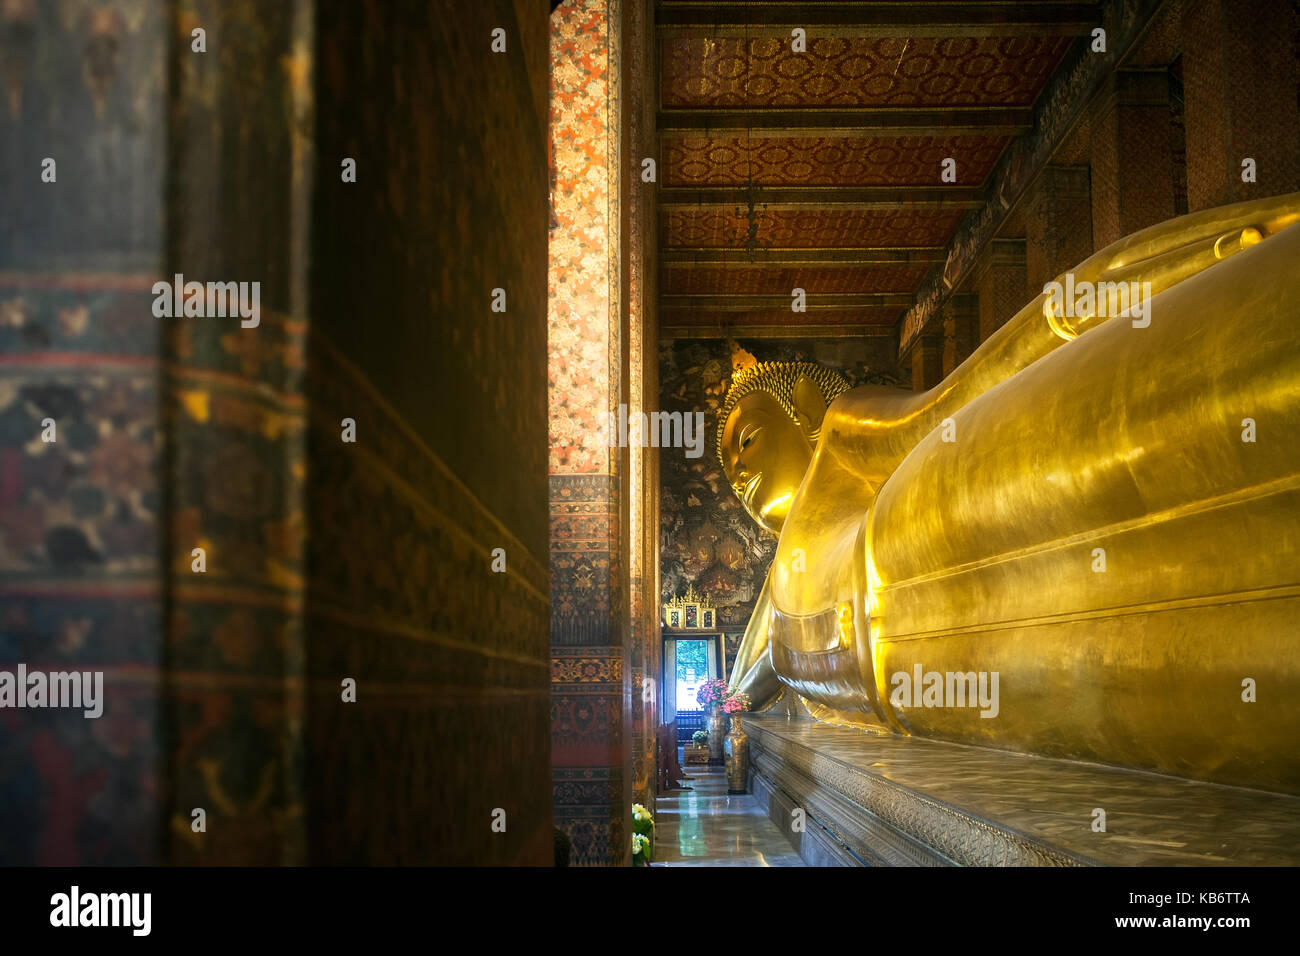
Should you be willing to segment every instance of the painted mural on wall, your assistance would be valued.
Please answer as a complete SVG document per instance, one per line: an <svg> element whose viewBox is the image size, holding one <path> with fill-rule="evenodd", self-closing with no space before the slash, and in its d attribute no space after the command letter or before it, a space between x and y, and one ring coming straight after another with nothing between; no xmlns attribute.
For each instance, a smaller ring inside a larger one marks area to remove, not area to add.
<svg viewBox="0 0 1300 956"><path fill-rule="evenodd" d="M705 413L704 455L691 459L675 448L660 452L661 526L661 600L685 593L688 583L705 592L718 608L718 626L728 631L742 632L751 614L775 550L777 538L754 524L729 488L716 454L717 414L729 385L733 359L730 345L723 339L678 339L660 344L661 410ZM809 361L836 368L853 384L899 384L886 339L825 339L821 340L740 340L737 344L759 361ZM738 640L728 640L727 654L729 666Z"/></svg>

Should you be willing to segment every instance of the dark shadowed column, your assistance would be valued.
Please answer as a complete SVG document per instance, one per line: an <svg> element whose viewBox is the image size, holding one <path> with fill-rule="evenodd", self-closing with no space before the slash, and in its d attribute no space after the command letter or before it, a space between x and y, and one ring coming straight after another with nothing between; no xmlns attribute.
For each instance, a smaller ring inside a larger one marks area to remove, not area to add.
<svg viewBox="0 0 1300 956"><path fill-rule="evenodd" d="M1063 271L1084 260L1093 251L1089 170L1087 166L1046 166L1033 186L1025 208L1025 253L1027 285L1025 302L1042 292L1043 285L1056 279Z"/></svg>
<svg viewBox="0 0 1300 956"><path fill-rule="evenodd" d="M1026 293L1026 241L1022 239L995 239L989 244L975 270L972 285L977 291L978 313L978 343L985 341L1023 306L1029 298Z"/></svg>
<svg viewBox="0 0 1300 956"><path fill-rule="evenodd" d="M1094 103L1091 125L1091 202L1093 247L1100 248L1139 230L1174 217L1176 213L1173 114L1170 107L1170 80L1164 69L1145 71L1119 71L1108 78Z"/></svg>
<svg viewBox="0 0 1300 956"><path fill-rule="evenodd" d="M305 425L303 345L309 319L307 258L310 238L313 3L306 0L269 6L253 0L195 0L177 5L171 23L167 275L249 290L242 303L258 313L247 318L204 292L211 315L164 318L167 497L164 557L168 594L164 681L167 694L167 860L187 864L265 865L305 863L302 762ZM204 828L195 828L194 810L203 810Z"/></svg>
<svg viewBox="0 0 1300 956"><path fill-rule="evenodd" d="M162 509L165 498L160 349L163 322L152 314L152 285L164 274L164 183L166 179L167 5L157 0L124 0L104 6L19 1L0 4L0 670L102 672L102 714L87 718L85 708L0 710L0 865L133 865L159 862L164 814L161 788L163 705L160 670L163 647Z"/></svg>
<svg viewBox="0 0 1300 956"><path fill-rule="evenodd" d="M306 389L309 403L306 779L311 862L360 864L550 864L553 859L548 750L546 412L546 144L547 4L498 0L487 3L322 3L316 27L317 173L313 210L312 321ZM341 703L341 681L356 680L356 703ZM345 180L347 159L355 160L355 183ZM347 442L345 418L355 424L355 441Z"/></svg>
<svg viewBox="0 0 1300 956"><path fill-rule="evenodd" d="M1300 127L1297 94L1296 5L1278 0L1193 0L1183 6L1182 61L1185 106L1188 209L1192 212L1228 203L1300 190ZM1244 159L1255 160L1255 183L1242 181Z"/></svg>
<svg viewBox="0 0 1300 956"><path fill-rule="evenodd" d="M943 339L941 334L922 334L914 342L911 354L912 388L916 391L924 391L938 384L942 379Z"/></svg>
<svg viewBox="0 0 1300 956"><path fill-rule="evenodd" d="M979 302L977 293L960 293L952 296L946 301L942 309L943 327L942 373L945 377L964 361L978 345Z"/></svg>

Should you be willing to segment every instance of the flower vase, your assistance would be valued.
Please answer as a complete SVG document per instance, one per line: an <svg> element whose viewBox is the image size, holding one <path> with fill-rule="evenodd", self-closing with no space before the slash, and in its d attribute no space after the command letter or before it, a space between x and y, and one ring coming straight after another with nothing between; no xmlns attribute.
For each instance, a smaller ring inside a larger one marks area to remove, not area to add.
<svg viewBox="0 0 1300 956"><path fill-rule="evenodd" d="M708 732L709 766L723 766L723 748L726 729L725 717L718 704L712 704L706 719Z"/></svg>
<svg viewBox="0 0 1300 956"><path fill-rule="evenodd" d="M748 758L748 739L743 730L741 717L739 713L731 715L731 728L724 741L725 763L729 794L742 794L747 792Z"/></svg>

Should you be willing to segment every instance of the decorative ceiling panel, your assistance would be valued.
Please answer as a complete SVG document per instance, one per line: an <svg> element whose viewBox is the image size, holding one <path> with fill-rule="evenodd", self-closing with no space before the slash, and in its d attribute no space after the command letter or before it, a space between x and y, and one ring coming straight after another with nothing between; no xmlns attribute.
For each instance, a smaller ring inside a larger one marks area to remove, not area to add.
<svg viewBox="0 0 1300 956"><path fill-rule="evenodd" d="M770 310L720 313L704 310L661 309L659 325L663 328L732 329L739 327L787 328L797 335L801 326L814 325L825 328L870 326L891 327L900 317L902 309L865 307L857 309L811 313L798 316L801 322L793 323L791 312Z"/></svg>
<svg viewBox="0 0 1300 956"><path fill-rule="evenodd" d="M661 41L661 106L668 108L695 107L745 107L1022 106L1031 104L1072 40L1064 36L1006 36L998 37L917 37L875 38L809 37L807 53L792 53L789 38L672 38Z"/></svg>
<svg viewBox="0 0 1300 956"><path fill-rule="evenodd" d="M759 245L795 248L829 247L848 248L934 247L945 245L963 214L962 210L835 211L814 209L761 212L757 214L757 240ZM744 248L749 225L742 210L697 209L674 209L662 214L660 232L666 246Z"/></svg>
<svg viewBox="0 0 1300 956"><path fill-rule="evenodd" d="M794 288L803 288L808 295L913 292L930 268L928 264L841 267L811 266L776 268L769 267L665 266L661 275L661 293L668 295L789 295Z"/></svg>
<svg viewBox="0 0 1300 956"><path fill-rule="evenodd" d="M757 185L860 186L887 185L939 185L939 169L944 158L955 158L960 184L978 184L984 181L1010 137L961 135L944 137L928 136L872 138L818 137L803 138L683 137L666 140L665 186L746 184L750 176Z"/></svg>

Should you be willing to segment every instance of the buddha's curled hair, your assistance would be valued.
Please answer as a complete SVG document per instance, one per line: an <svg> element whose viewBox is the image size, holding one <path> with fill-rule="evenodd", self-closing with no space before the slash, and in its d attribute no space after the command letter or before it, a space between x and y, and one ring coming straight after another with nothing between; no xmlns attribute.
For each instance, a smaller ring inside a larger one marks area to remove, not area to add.
<svg viewBox="0 0 1300 956"><path fill-rule="evenodd" d="M774 397L792 420L799 424L793 403L794 387L800 377L806 377L817 386L827 406L842 392L850 388L848 381L837 372L829 368L809 362L764 362L743 369L734 376L719 412L718 424L717 455L722 460L722 440L726 421L737 402L752 392L763 391Z"/></svg>

